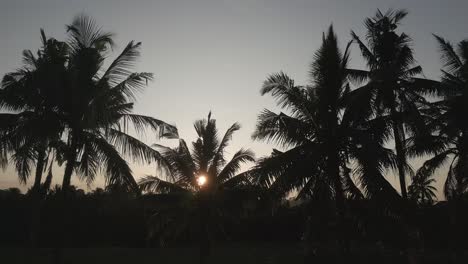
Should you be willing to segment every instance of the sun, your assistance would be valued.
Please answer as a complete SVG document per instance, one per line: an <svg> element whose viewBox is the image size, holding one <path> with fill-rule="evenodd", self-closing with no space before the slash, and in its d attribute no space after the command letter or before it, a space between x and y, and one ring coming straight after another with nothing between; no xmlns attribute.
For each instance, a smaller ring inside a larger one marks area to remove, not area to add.
<svg viewBox="0 0 468 264"><path fill-rule="evenodd" d="M207 180L206 176L205 176L201 175L203 176L198 176L197 181L197 183L200 187L204 185L205 184Z"/></svg>

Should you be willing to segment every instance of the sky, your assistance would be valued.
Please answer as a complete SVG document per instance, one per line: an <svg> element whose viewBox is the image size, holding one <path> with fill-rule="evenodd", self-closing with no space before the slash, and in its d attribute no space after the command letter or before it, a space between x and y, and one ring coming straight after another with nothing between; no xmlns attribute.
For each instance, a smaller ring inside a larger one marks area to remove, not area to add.
<svg viewBox="0 0 468 264"><path fill-rule="evenodd" d="M373 15L378 8L382 10L404 8L410 12L400 29L413 38L416 59L423 68L426 77L436 79L440 76L440 60L432 33L438 34L455 43L468 37L468 17L466 13L468 1L444 0L407 0L403 1L361 0L268 0L168 0L164 1L152 0L79 0L74 1L58 0L0 0L0 75L21 67L21 51L25 49L37 50L40 45L40 28L44 28L47 35L60 39L65 38L65 25L71 23L74 16L83 12L95 18L104 30L116 33L115 55L131 40L142 41L142 55L135 70L155 73L155 79L138 98L134 112L152 116L178 126L180 136L190 142L195 139L194 120L206 117L211 110L222 133L233 123L238 121L243 127L234 137L228 155L243 147L252 148L258 157L268 155L276 145L251 141L251 135L254 129L257 116L263 108L279 111L270 96L261 96L259 91L263 81L269 74L280 71L287 72L299 84L305 84L309 81L307 73L314 53L321 43L322 34L332 23L343 48L350 39L350 29L362 36L364 32L363 20ZM20 185L12 167L0 173L0 188L19 187L24 191L29 185ZM154 165L133 164L135 178L155 173ZM357 47L353 47L351 66L358 68L363 66ZM73 183L87 190L102 185L103 180L101 176L93 185L88 186L74 179ZM160 143L154 134L149 133L143 139L147 144ZM57 184L62 180L61 170L56 167L54 175ZM398 189L396 176L389 172L388 179ZM436 186L441 189L443 171ZM422 163L418 159L413 165L416 169Z"/></svg>

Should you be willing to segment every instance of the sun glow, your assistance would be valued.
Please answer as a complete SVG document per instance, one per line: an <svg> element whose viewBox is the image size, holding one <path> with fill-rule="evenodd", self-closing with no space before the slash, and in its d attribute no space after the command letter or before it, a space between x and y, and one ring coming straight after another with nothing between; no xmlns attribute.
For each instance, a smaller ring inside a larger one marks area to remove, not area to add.
<svg viewBox="0 0 468 264"><path fill-rule="evenodd" d="M197 183L200 187L204 185L205 184L207 180L206 176L199 176L197 179Z"/></svg>

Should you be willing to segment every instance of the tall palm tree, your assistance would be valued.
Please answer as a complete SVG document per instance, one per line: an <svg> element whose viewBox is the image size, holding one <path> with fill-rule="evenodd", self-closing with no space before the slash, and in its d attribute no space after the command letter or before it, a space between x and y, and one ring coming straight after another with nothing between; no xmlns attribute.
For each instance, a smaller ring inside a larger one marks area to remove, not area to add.
<svg viewBox="0 0 468 264"><path fill-rule="evenodd" d="M406 135L420 131L425 131L422 127L424 123L418 109L427 102L422 95L426 84L424 79L414 78L422 72L422 68L415 65L415 61L411 47L411 38L404 33L398 34L396 30L401 21L408 13L404 10L390 10L384 14L379 9L375 16L365 20L367 45L352 31L352 37L359 47L362 55L367 64L368 70L349 69L349 74L357 84L366 83L351 93L353 107L356 114L389 123L388 129L392 131L395 144L401 193L403 198L407 199L406 173L411 173L405 165L407 157L405 150ZM388 137L386 133L383 137Z"/></svg>
<svg viewBox="0 0 468 264"><path fill-rule="evenodd" d="M61 147L65 165L65 169L62 186L66 190L70 185L71 177L74 172L83 177L89 182L93 180L98 171L102 170L106 176L107 184L124 184L137 191L138 187L132 176L131 169L121 154L132 157L136 161L151 161L160 158L159 154L150 147L129 134L129 124L138 133L142 133L147 127L159 132L160 136L174 137L178 135L174 127L160 120L147 116L132 113L135 93L143 89L153 76L149 73L135 73L131 70L140 54L141 43L129 42L122 52L104 69L104 60L108 54L108 50L114 46L113 35L100 29L92 18L85 15L78 15L67 28L69 38L67 42L70 48L69 56L67 64L67 84L62 94L62 99L58 106L61 114L66 124L66 143Z"/></svg>
<svg viewBox="0 0 468 264"><path fill-rule="evenodd" d="M200 239L200 261L204 262L209 253L212 241L217 232L223 229L223 224L239 202L245 199L244 194L248 193L250 183L245 174L237 174L242 164L254 161L254 154L249 150L239 149L228 162L225 156L225 150L231 140L233 133L240 129L240 125L236 122L228 129L222 138L219 137L215 119L211 119L211 112L207 119L197 120L194 125L198 138L192 145L191 151L184 140L180 138L178 147L172 148L159 145L154 145L162 157L160 165L165 179L157 176L148 176L140 180L139 184L143 191L157 193L162 200L170 203L165 209L161 209L154 214L152 220L152 233L159 236L161 242L178 238L182 232L194 232Z"/></svg>
<svg viewBox="0 0 468 264"><path fill-rule="evenodd" d="M438 168L449 162L450 164L444 188L444 192L447 199L450 199L459 197L468 190L468 178L465 174L468 167L468 126L464 118L468 113L468 107L466 104L468 96L468 40L461 41L456 47L441 37L435 35L440 47L441 54L444 65L440 86L437 92L442 98L441 101L434 103L440 112L436 119L432 124L431 129L436 133L432 138L432 144L426 146L431 146L431 151L435 156L424 163L425 171L421 171L426 175L430 175Z"/></svg>
<svg viewBox="0 0 468 264"><path fill-rule="evenodd" d="M444 186L444 194L449 202L451 240L449 242L452 249L452 256L454 263L463 250L460 246L463 239L459 232L461 224L459 217L463 199L463 195L468 191L468 177L466 177L466 171L468 167L468 126L464 117L468 114L467 100L468 96L468 40L461 41L455 47L444 38L434 35L439 45L443 65L441 81L439 85L434 85L433 93L441 97L440 101L432 103L434 111L428 124L429 132L426 136L412 139L410 143L410 150L417 155L433 155L433 157L424 162L423 166L419 169L417 175L424 179L428 179L439 169L449 165Z"/></svg>
<svg viewBox="0 0 468 264"><path fill-rule="evenodd" d="M270 93L277 101L279 106L288 110L291 114L281 113L277 114L266 109L259 115L257 126L252 138L259 140L273 141L288 149L283 152L275 150L272 156L262 159L250 173L256 183L268 186L272 192L284 195L292 191L298 191L298 198L309 198L335 201L336 212L341 227L344 223L345 205L345 196L354 197L362 197L361 188L367 197L393 197L398 196L383 177L384 169L396 166L392 151L383 147L384 141L379 136L385 128L386 123L358 119L346 106L349 91L347 64L349 59L349 43L344 53L339 50L337 38L331 26L323 38L322 45L315 54L310 73L312 84L298 87L293 80L283 73L273 74L265 81L261 91L262 95ZM354 173L354 181L350 172ZM345 229L338 233L344 234ZM350 167L354 164L353 172Z"/></svg>
<svg viewBox="0 0 468 264"><path fill-rule="evenodd" d="M54 155L54 147L61 139L64 127L57 112L55 94L61 89L64 82L65 63L67 59L67 45L52 38L47 38L43 30L41 30L42 47L38 51L36 56L29 50L23 51L23 58L24 66L19 70L6 74L3 79L0 94L0 107L8 112L0 114L1 123L0 128L0 143L2 147L2 158L5 162L7 155L11 154L21 182L26 182L32 170L33 164L36 163L34 183L32 189L30 225L30 240L33 246L37 243L36 235L39 228L41 209L41 203L44 193L50 184L52 173L52 163ZM43 172L47 170L49 165L47 179L41 187ZM50 165L47 164L50 159Z"/></svg>
<svg viewBox="0 0 468 264"><path fill-rule="evenodd" d="M41 30L41 36L42 46L36 56L29 50L23 51L23 58L24 66L16 71L6 74L3 79L0 94L0 107L8 112L0 114L1 128L2 161L6 161L6 155L11 154L21 182L26 182L31 172L33 163L36 163L34 184L32 190L37 192L41 183L43 172L46 168L48 155L56 142L60 140L63 129L63 125L56 111L55 93L62 88L64 82L65 62L67 58L67 45L52 38L47 38L43 30Z"/></svg>

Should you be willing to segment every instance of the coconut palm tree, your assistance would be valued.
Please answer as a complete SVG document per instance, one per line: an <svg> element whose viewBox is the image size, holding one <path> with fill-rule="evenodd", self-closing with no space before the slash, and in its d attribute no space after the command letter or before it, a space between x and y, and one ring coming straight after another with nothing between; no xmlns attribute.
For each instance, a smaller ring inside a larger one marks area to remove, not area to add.
<svg viewBox="0 0 468 264"><path fill-rule="evenodd" d="M7 155L11 155L21 182L25 183L32 171L32 167L36 164L34 183L31 190L31 210L30 240L33 246L37 243L36 236L38 230L41 211L41 203L50 183L52 176L52 162L54 158L54 146L60 141L64 126L58 115L56 105L57 99L56 95L64 83L65 63L67 59L67 45L52 38L47 38L43 30L41 30L42 47L38 51L36 56L29 50L23 51L23 58L24 66L19 70L6 74L3 79L0 94L0 107L8 112L0 114L1 123L0 128L0 140L2 148L3 161L7 161ZM43 173L48 168L48 173L45 182L41 185Z"/></svg>
<svg viewBox="0 0 468 264"><path fill-rule="evenodd" d="M462 204L462 198L468 189L468 179L465 174L468 167L468 126L464 117L468 114L467 98L468 94L468 40L461 41L455 46L440 36L434 35L439 45L443 66L440 84L434 87L434 94L440 96L441 100L433 103L434 113L428 123L429 133L424 137L412 139L409 145L412 152L418 155L434 155L428 159L418 171L417 175L422 178L429 179L438 170L448 165L447 174L444 186L444 194L449 202L450 216L450 226L451 238L450 242L455 258L457 254L461 254L460 243L463 239L459 232L460 225L459 214Z"/></svg>
<svg viewBox="0 0 468 264"><path fill-rule="evenodd" d="M435 179L431 178L421 177L414 177L412 182L408 189L410 199L416 202L417 204L426 206L434 204L436 200L436 195L437 189L432 185L435 183Z"/></svg>
<svg viewBox="0 0 468 264"><path fill-rule="evenodd" d="M442 168L448 164L447 177L444 186L444 191L445 197L449 200L461 197L468 189L468 182L464 173L468 165L467 158L468 153L467 149L468 127L463 117L468 113L468 109L465 105L466 101L468 86L468 56L465 51L468 49L468 41L461 41L455 48L451 43L439 36L434 36L439 44L443 65L441 82L434 86L434 94L441 97L441 101L436 101L431 104L433 109L427 126L429 132L426 136L417 138L411 138L408 143L410 152L414 155L433 155L433 157L424 162L423 166L419 169L417 175L423 178L428 178L432 176L436 170Z"/></svg>
<svg viewBox="0 0 468 264"><path fill-rule="evenodd" d="M231 140L232 136L241 126L235 122L226 132L222 138L219 137L215 119L211 119L211 112L206 119L198 120L193 124L199 138L193 142L190 150L185 141L180 138L178 147L172 148L159 145L154 145L162 157L160 165L162 177L150 176L142 178L139 183L142 190L158 194L160 199L166 201L167 206L157 211L152 218L151 235L159 236L161 243L178 238L183 233L195 234L200 239L200 261L204 262L209 253L211 245L217 233L223 230L223 224L229 216L233 214L237 204L245 199L244 194L249 193L249 182L245 174L237 174L242 164L254 161L254 155L251 150L239 149L230 160L226 160L225 151Z"/></svg>
<svg viewBox="0 0 468 264"><path fill-rule="evenodd" d="M415 65L415 61L411 47L411 38L404 33L398 34L396 31L398 26L408 13L404 10L390 10L384 14L379 9L375 16L365 20L367 45L358 37L356 33L352 32L353 39L358 45L362 55L367 64L368 70L349 69L349 74L353 81L358 84L364 83L364 85L353 91L350 95L355 114L370 119L374 118L383 122L388 122L388 129L392 131L397 159L401 194L403 198L407 199L407 190L406 177L407 173L412 173L406 165L405 141L407 135L411 135L424 130L424 120L418 111L421 106L427 103L422 94L430 92L426 80L414 77L422 73L422 68ZM387 138L388 132L382 136Z"/></svg>
<svg viewBox="0 0 468 264"><path fill-rule="evenodd" d="M128 164L122 155L130 156L136 161L144 161L149 162L159 158L159 154L150 147L128 133L130 124L137 133L142 133L148 128L158 131L160 136L175 137L177 133L175 127L152 117L132 113L135 93L143 89L154 76L149 73L135 73L131 71L140 54L141 43L129 42L120 54L104 69L104 61L108 54L108 50L114 46L113 35L100 29L92 18L85 15L78 15L67 28L69 38L67 42L70 48L69 56L67 64L67 80L62 99L58 107L66 126L66 143L62 145L62 156L65 166L62 188L66 190L69 186L73 172L84 178L89 182L93 181L98 171L102 171L106 177L108 184L124 184L137 191L138 188Z"/></svg>
<svg viewBox="0 0 468 264"><path fill-rule="evenodd" d="M299 86L284 73L272 74L264 83L261 94L270 94L276 99L279 106L288 110L289 114L283 112L278 114L265 109L259 116L257 126L252 138L258 140L273 141L288 149L283 152L275 150L271 156L260 160L254 169L249 172L255 183L269 187L272 192L283 196L293 191L297 191L297 198L310 198L325 201L334 201L338 220L343 229L345 213L345 197L357 198L365 196L372 197L386 197L387 202L398 195L383 177L385 169L396 165L392 151L383 147L384 141L379 135L386 131L386 123L359 119L346 107L349 89L347 65L349 58L349 43L344 53L339 50L337 38L331 26L323 38L322 45L315 54L310 73L311 85ZM340 230L338 234L344 234L345 230Z"/></svg>
<svg viewBox="0 0 468 264"><path fill-rule="evenodd" d="M435 36L440 46L441 55L444 65L440 87L438 94L443 97L441 102L436 103L441 114L437 117L438 123L438 135L437 139L440 143L444 143L441 148L434 148L436 156L432 160L432 165L431 160L427 161L425 165L435 168L442 166L445 162L450 160L450 164L444 188L444 192L447 199L450 199L459 197L468 190L468 179L465 174L468 167L468 126L463 118L468 112L468 106L466 105L468 94L468 40L463 40L454 48L451 43L439 36ZM439 159L436 165L434 159Z"/></svg>
<svg viewBox="0 0 468 264"><path fill-rule="evenodd" d="M65 62L67 58L67 45L52 38L47 38L43 30L41 30L41 36L42 46L36 56L29 50L23 51L23 58L24 66L16 71L6 74L3 79L0 94L0 107L7 112L0 114L1 122L0 129L3 161L7 161L7 155L11 154L21 182L25 183L31 173L33 164L36 163L34 184L32 190L37 192L41 183L43 172L46 168L48 158L54 144L59 141L64 128L56 111L56 92L61 89L64 82Z"/></svg>

